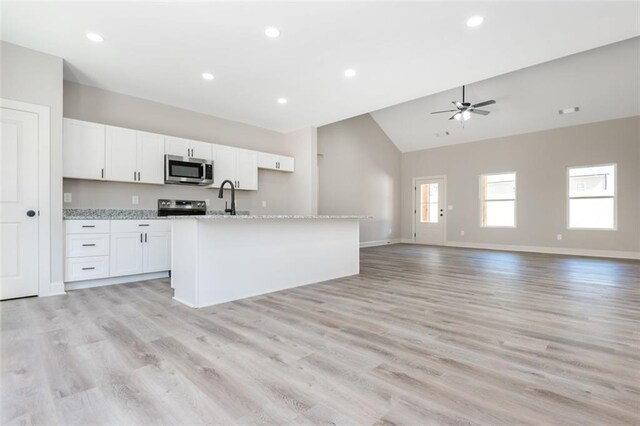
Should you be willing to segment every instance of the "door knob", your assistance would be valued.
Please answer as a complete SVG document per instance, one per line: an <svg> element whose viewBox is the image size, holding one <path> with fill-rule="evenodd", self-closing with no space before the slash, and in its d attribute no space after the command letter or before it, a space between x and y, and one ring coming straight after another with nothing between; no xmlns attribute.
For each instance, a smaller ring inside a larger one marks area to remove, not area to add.
<svg viewBox="0 0 640 426"><path fill-rule="evenodd" d="M28 210L26 214L27 214L28 217L34 217L36 214L36 212L32 210Z"/></svg>

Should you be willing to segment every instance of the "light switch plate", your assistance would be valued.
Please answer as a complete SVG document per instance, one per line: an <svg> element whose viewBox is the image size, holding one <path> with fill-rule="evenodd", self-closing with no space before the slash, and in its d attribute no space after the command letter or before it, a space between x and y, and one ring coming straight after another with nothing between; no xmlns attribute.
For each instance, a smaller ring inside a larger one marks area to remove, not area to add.
<svg viewBox="0 0 640 426"><path fill-rule="evenodd" d="M448 205L448 210L451 210L449 211L453 210L453 205Z"/></svg>
<svg viewBox="0 0 640 426"><path fill-rule="evenodd" d="M465 231L463 230L461 230L460 233L461 236L464 236L465 235Z"/></svg>
<svg viewBox="0 0 640 426"><path fill-rule="evenodd" d="M563 236L562 234L557 234L557 239L558 241L562 240Z"/></svg>
<svg viewBox="0 0 640 426"><path fill-rule="evenodd" d="M64 202L67 203L71 203L72 201L72 193L64 193Z"/></svg>
<svg viewBox="0 0 640 426"><path fill-rule="evenodd" d="M266 201L262 201L262 207L265 208L267 207L267 203Z"/></svg>
<svg viewBox="0 0 640 426"><path fill-rule="evenodd" d="M137 195L133 195L132 198L132 204L134 205L138 205L139 203L139 197Z"/></svg>

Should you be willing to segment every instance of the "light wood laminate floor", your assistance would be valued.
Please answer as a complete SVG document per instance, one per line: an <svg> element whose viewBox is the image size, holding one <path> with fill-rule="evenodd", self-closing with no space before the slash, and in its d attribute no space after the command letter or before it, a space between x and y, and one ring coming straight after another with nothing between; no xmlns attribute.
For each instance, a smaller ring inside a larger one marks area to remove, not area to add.
<svg viewBox="0 0 640 426"><path fill-rule="evenodd" d="M530 424L601 425L640 424L640 262L402 245L362 249L360 275L197 310L173 302L168 279L73 291L64 296L1 302L1 350L2 424L319 424Z"/></svg>

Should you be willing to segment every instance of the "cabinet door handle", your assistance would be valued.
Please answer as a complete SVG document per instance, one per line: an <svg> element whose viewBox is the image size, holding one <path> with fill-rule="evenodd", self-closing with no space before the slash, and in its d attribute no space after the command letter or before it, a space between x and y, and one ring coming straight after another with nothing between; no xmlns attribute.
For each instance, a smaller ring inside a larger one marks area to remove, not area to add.
<svg viewBox="0 0 640 426"><path fill-rule="evenodd" d="M144 242L143 241L143 235L141 232L140 237L140 243Z"/></svg>
<svg viewBox="0 0 640 426"><path fill-rule="evenodd" d="M147 227L151 225L147 224L140 224L137 226L142 227Z"/></svg>
<svg viewBox="0 0 640 426"><path fill-rule="evenodd" d="M145 244L147 241L147 233L145 233L144 240Z"/></svg>
<svg viewBox="0 0 640 426"><path fill-rule="evenodd" d="M82 225L82 228L95 228L95 225Z"/></svg>
<svg viewBox="0 0 640 426"><path fill-rule="evenodd" d="M93 270L96 268L94 267L83 267L82 270Z"/></svg>
<svg viewBox="0 0 640 426"><path fill-rule="evenodd" d="M82 244L83 247L92 247L96 245L97 244Z"/></svg>
<svg viewBox="0 0 640 426"><path fill-rule="evenodd" d="M104 168L101 168L101 178L104 178Z"/></svg>
<svg viewBox="0 0 640 426"><path fill-rule="evenodd" d="M141 181L141 172L138 172L138 181Z"/></svg>
<svg viewBox="0 0 640 426"><path fill-rule="evenodd" d="M137 174L134 170L134 181L138 180L137 179L136 177L137 175Z"/></svg>

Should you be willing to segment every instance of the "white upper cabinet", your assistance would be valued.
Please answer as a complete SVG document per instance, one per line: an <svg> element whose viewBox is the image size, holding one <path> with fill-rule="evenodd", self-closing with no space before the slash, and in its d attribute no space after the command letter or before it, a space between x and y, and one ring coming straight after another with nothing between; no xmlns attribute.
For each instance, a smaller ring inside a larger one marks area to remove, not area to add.
<svg viewBox="0 0 640 426"><path fill-rule="evenodd" d="M191 141L191 157L194 158L202 159L210 161L212 160L212 145L214 144L204 142L196 141Z"/></svg>
<svg viewBox="0 0 640 426"><path fill-rule="evenodd" d="M137 169L139 182L155 184L164 184L164 169L165 137L162 135L138 131L137 134Z"/></svg>
<svg viewBox="0 0 640 426"><path fill-rule="evenodd" d="M219 145L213 145L213 151L214 173L214 183L210 186L218 188L224 180L230 180L234 185L236 189L245 190L258 190L257 169L257 152L248 150Z"/></svg>
<svg viewBox="0 0 640 426"><path fill-rule="evenodd" d="M236 188L243 190L258 190L258 180L257 153L258 152L244 149L236 149Z"/></svg>
<svg viewBox="0 0 640 426"><path fill-rule="evenodd" d="M235 154L235 149L229 146L213 145L214 178L213 187L219 188L221 183L225 180L229 180L235 184L236 177Z"/></svg>
<svg viewBox="0 0 640 426"><path fill-rule="evenodd" d="M64 125L63 150L63 176L70 178L89 179L100 180L104 178L105 158L105 126L101 124L87 122L64 118Z"/></svg>
<svg viewBox="0 0 640 426"><path fill-rule="evenodd" d="M106 126L106 158L105 179L110 181L131 182L140 182L158 184L164 184L164 136L150 133L110 126Z"/></svg>
<svg viewBox="0 0 640 426"><path fill-rule="evenodd" d="M212 158L212 144L203 142L169 136L165 136L165 151L167 155L171 155L209 160L209 162Z"/></svg>
<svg viewBox="0 0 640 426"><path fill-rule="evenodd" d="M170 155L186 157L190 157L190 140L169 136L165 136L165 154Z"/></svg>
<svg viewBox="0 0 640 426"><path fill-rule="evenodd" d="M106 126L106 156L105 179L110 181L133 182L137 182L137 132L134 130L110 126Z"/></svg>
<svg viewBox="0 0 640 426"><path fill-rule="evenodd" d="M258 155L258 168L281 171L290 172L294 172L294 158L292 157L285 156L274 154L259 152Z"/></svg>

